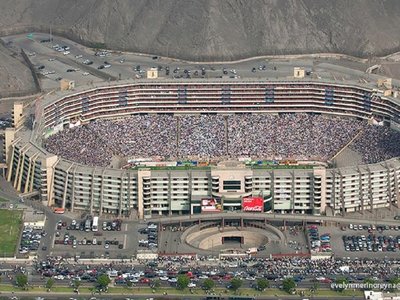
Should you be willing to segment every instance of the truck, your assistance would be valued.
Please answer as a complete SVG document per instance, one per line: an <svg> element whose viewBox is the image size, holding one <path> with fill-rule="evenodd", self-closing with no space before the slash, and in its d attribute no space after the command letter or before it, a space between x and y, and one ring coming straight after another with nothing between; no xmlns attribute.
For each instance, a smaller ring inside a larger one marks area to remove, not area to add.
<svg viewBox="0 0 400 300"><path fill-rule="evenodd" d="M256 254L258 251L256 247L253 247L249 248L246 252L246 254L250 254L248 255L252 254Z"/></svg>
<svg viewBox="0 0 400 300"><path fill-rule="evenodd" d="M98 230L98 224L99 218L100 217L96 216L93 218L92 229L93 232L97 232Z"/></svg>

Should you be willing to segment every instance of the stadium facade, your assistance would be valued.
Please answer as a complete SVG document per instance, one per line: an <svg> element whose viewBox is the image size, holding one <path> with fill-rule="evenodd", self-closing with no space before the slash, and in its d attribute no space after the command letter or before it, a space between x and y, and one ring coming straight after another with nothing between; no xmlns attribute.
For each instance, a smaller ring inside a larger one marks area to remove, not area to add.
<svg viewBox="0 0 400 300"><path fill-rule="evenodd" d="M43 138L68 127L86 123L99 118L119 118L135 114L188 114L211 113L229 114L294 113L318 113L358 118L375 121L398 130L400 126L400 102L395 98L385 96L383 91L357 84L316 81L298 81L218 80L160 81L138 81L75 91L67 95L56 95L45 97L40 103L36 103L35 120L29 129L22 124L27 122L29 108L17 103L14 108L14 128L5 129L5 154L7 165L7 178L21 194L38 193L41 199L51 206L67 208L73 211L85 211L95 214L109 214L126 215L137 212L139 218L145 218L155 214L165 215L197 213L201 212L201 200L205 198L217 198L223 211L241 209L243 197L256 195L264 198L268 211L279 213L334 214L400 205L399 185L400 179L400 159L395 158L375 164L334 168L322 163L309 162L293 166L283 165L247 165L238 161L228 161L213 165L204 164L196 167L185 166L173 167L160 162L153 166L124 169L92 167L69 161L48 152L41 147Z"/></svg>

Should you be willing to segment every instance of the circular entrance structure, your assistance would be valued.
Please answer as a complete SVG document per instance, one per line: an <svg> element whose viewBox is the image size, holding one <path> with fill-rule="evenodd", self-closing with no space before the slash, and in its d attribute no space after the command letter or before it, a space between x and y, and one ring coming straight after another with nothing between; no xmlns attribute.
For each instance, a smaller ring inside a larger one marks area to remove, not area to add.
<svg viewBox="0 0 400 300"><path fill-rule="evenodd" d="M243 249L247 249L247 248L264 246L272 242L278 243L283 241L284 237L283 233L273 226L266 224L260 225L257 227L230 227L228 226L222 227L215 224L208 224L206 225L195 225L187 229L182 236L182 242L201 250L221 250L238 248Z"/></svg>

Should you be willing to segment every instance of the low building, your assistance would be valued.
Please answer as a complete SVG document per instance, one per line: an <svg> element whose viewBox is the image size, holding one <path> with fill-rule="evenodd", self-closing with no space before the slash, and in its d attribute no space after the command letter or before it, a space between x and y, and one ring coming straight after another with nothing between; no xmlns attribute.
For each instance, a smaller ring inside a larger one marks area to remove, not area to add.
<svg viewBox="0 0 400 300"><path fill-rule="evenodd" d="M136 256L137 259L140 260L154 260L158 259L158 255L157 252L153 252L150 250L139 250Z"/></svg>
<svg viewBox="0 0 400 300"><path fill-rule="evenodd" d="M304 69L299 67L295 67L294 70L294 78L304 78L305 76L305 71Z"/></svg>
<svg viewBox="0 0 400 300"><path fill-rule="evenodd" d="M157 79L158 77L158 69L156 68L151 68L147 70L147 78L150 79Z"/></svg>
<svg viewBox="0 0 400 300"><path fill-rule="evenodd" d="M400 300L400 295L391 293L387 293L372 291L364 291L364 298L367 300Z"/></svg>
<svg viewBox="0 0 400 300"><path fill-rule="evenodd" d="M24 218L23 216L24 222L24 226L28 226L33 228L34 229L38 229L40 230L44 228L45 224L46 218L44 214L40 212L38 213L37 211L27 210L28 211L24 211Z"/></svg>

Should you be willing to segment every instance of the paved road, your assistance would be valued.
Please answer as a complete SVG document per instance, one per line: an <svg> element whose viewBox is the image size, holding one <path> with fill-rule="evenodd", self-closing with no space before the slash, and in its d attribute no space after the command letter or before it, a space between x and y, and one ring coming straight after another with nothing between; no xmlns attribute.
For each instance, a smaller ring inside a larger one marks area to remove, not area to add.
<svg viewBox="0 0 400 300"><path fill-rule="evenodd" d="M148 299L157 299L173 300L180 299L201 300L205 299L205 296L191 295L180 296L166 295L168 296L150 294L136 295L129 295L129 298L122 295L111 295L107 294L107 297L95 295L97 299L139 299L143 300ZM45 299L75 299L76 294L70 293L63 293L51 294L45 294ZM256 299L259 300L280 300L303 299L307 298L299 298L299 296L279 296L257 296ZM26 297L39 296L43 296L43 293L18 293L18 296ZM360 300L365 298L363 297L345 296L341 296L340 299L347 300ZM334 298L320 297L312 297L313 300L323 300L332 299ZM10 293L2 293L2 296L11 298L16 295ZM84 299L85 295L80 294L79 299ZM89 299L91 295L87 295L86 298ZM222 299L229 299L226 297Z"/></svg>

